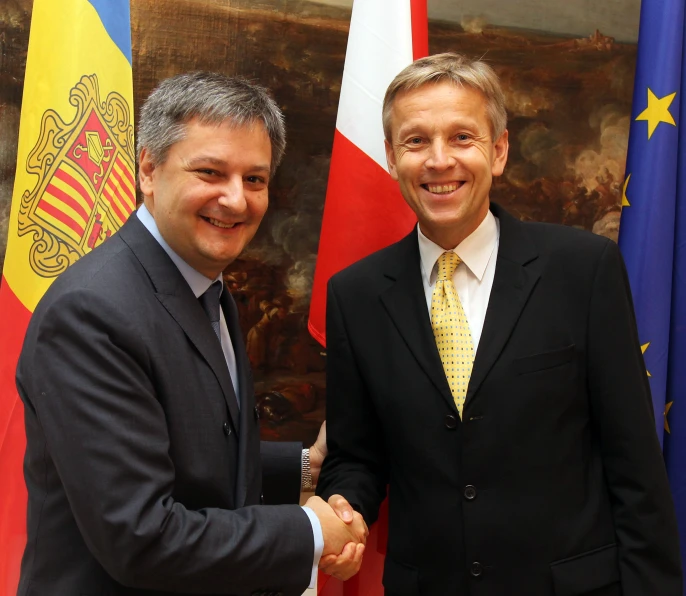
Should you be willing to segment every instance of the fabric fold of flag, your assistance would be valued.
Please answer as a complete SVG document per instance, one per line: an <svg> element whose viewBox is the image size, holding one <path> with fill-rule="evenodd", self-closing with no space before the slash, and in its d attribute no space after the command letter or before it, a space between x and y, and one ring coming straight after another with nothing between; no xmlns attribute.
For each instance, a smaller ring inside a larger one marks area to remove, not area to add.
<svg viewBox="0 0 686 596"><path fill-rule="evenodd" d="M686 14L683 0L644 0L641 5L638 52L626 173L623 195L619 243L624 257L634 302L641 344L652 393L657 432L661 442L677 513L682 551L682 565L686 568L686 412L686 262L686 133L682 126L686 119L686 102L683 98L686 82L685 36Z"/></svg>
<svg viewBox="0 0 686 596"><path fill-rule="evenodd" d="M24 85L15 181L8 233L8 241L0 291L0 482L4 488L0 508L0 596L13 596L17 590L21 558L26 541L26 491L22 470L25 443L23 408L15 387L15 369L28 321L38 301L57 276L73 262L111 236L135 208L132 63L129 0L34 0Z"/></svg>

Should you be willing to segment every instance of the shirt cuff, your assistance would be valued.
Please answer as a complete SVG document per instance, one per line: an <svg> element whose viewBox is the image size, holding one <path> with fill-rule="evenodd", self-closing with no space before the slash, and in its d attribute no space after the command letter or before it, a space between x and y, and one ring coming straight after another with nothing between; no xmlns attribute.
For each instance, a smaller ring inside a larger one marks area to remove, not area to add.
<svg viewBox="0 0 686 596"><path fill-rule="evenodd" d="M309 588L314 588L316 584L317 573L319 562L323 552L324 544L323 534L320 521L312 509L308 507L304 506L302 508L307 515L312 526L314 541L314 551L313 564Z"/></svg>

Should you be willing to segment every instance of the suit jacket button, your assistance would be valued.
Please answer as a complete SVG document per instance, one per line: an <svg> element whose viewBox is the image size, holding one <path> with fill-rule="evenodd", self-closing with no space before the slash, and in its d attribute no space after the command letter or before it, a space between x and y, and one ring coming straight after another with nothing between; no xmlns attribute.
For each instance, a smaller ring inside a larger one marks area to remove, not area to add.
<svg viewBox="0 0 686 596"><path fill-rule="evenodd" d="M470 500L470 501L474 499L475 499L477 493L475 487L472 485L467 485L464 490L464 495L465 499Z"/></svg>
<svg viewBox="0 0 686 596"><path fill-rule="evenodd" d="M473 562L470 567L470 572L473 577L479 577L482 575L483 571L483 567L481 563L477 562Z"/></svg>
<svg viewBox="0 0 686 596"><path fill-rule="evenodd" d="M457 419L451 414L447 414L444 419L446 428L451 429L451 430L456 428L457 426Z"/></svg>
<svg viewBox="0 0 686 596"><path fill-rule="evenodd" d="M230 425L226 422L224 422L223 425L223 431L224 433L227 437L230 436L232 431L231 430Z"/></svg>

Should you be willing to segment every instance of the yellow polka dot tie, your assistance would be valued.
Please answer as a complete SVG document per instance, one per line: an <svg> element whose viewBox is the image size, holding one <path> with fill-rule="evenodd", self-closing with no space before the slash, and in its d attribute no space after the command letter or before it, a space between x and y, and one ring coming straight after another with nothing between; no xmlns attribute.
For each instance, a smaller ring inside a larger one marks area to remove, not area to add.
<svg viewBox="0 0 686 596"><path fill-rule="evenodd" d="M431 302L431 320L435 339L446 376L458 411L461 417L474 359L474 349L470 330L464 310L452 280L455 271L461 260L453 251L443 252L437 261L438 274Z"/></svg>

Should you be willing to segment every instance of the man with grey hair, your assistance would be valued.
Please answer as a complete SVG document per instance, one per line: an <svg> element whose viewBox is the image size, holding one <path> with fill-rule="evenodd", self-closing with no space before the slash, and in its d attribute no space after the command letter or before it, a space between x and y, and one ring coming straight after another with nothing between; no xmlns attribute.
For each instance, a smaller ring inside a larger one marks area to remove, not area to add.
<svg viewBox="0 0 686 596"><path fill-rule="evenodd" d="M236 306L222 282L222 273L253 237L267 208L269 179L284 154L285 132L281 111L263 88L243 80L210 73L195 73L169 78L153 91L141 111L138 148L139 182L145 203L112 238L74 264L54 282L34 311L17 368L17 385L25 407L27 447L24 471L28 490L28 539L21 567L20 596L186 594L301 594L313 577L321 555L353 567L360 557L367 530L359 514L343 522L328 504L314 496L304 508L297 505L302 477L316 481L325 448L321 442L301 454L301 444L261 444L251 373L242 339Z"/></svg>
<svg viewBox="0 0 686 596"><path fill-rule="evenodd" d="M607 239L564 226L520 222L489 200L493 177L503 174L509 149L504 96L495 73L487 64L452 53L420 59L398 74L384 98L383 117L389 170L419 222L405 239L358 262L330 279L327 307L327 455L316 491L338 508L349 502L371 525L389 486L389 535L383 582L388 596L442 595L517 596L683 596L675 515L655 427L651 400L623 263L616 245ZM349 572L340 562L332 562L325 571L343 576Z"/></svg>

